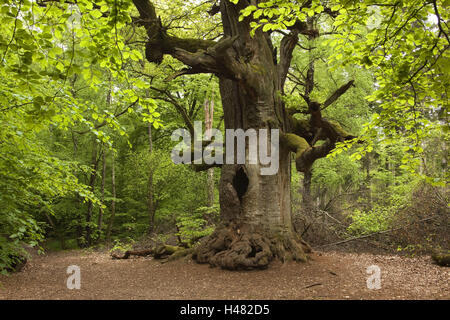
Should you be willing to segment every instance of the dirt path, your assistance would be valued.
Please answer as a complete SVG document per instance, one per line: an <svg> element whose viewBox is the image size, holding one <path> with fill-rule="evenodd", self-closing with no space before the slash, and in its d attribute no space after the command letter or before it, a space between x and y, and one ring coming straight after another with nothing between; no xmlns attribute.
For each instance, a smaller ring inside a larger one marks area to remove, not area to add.
<svg viewBox="0 0 450 320"><path fill-rule="evenodd" d="M247 272L232 272L197 264L187 259L163 264L150 258L139 258L127 260L112 260L107 253L71 251L54 253L33 258L22 272L6 277L0 275L0 299L450 299L450 269L433 265L428 257L409 258L394 256L329 252L317 253L313 256L314 260L307 263L275 263L268 270ZM381 269L382 285L380 290L367 290L366 280L370 276L366 272L366 267L377 264ZM67 275L66 270L69 265L78 265L81 270L81 290L69 290L66 286Z"/></svg>

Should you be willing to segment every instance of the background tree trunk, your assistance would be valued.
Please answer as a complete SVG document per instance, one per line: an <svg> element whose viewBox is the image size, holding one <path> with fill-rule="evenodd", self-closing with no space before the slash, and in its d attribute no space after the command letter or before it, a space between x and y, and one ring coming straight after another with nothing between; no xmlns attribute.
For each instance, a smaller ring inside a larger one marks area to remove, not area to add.
<svg viewBox="0 0 450 320"><path fill-rule="evenodd" d="M104 150L102 153L102 169L101 188L101 198L102 206L104 202L105 188L106 167L106 153ZM101 205L99 208L98 224L98 228L99 232L101 232L103 221L103 208Z"/></svg>
<svg viewBox="0 0 450 320"><path fill-rule="evenodd" d="M364 158L363 161L363 165L366 172L365 187L366 196L367 200L367 205L369 208L372 204L372 199L371 184L372 184L370 171L371 169L371 156L369 152Z"/></svg>
<svg viewBox="0 0 450 320"><path fill-rule="evenodd" d="M107 233L106 238L108 243L110 243L111 237L111 231L114 223L115 213L115 201L116 195L115 174L115 167L114 152L112 152L111 172L112 182L112 193L111 210L111 214L107 229Z"/></svg>
<svg viewBox="0 0 450 320"><path fill-rule="evenodd" d="M148 128L149 153L151 161L149 169L148 188L148 207L149 223L149 227L148 232L151 233L154 231L155 225L155 215L156 211L154 198L153 177L153 167L152 154L153 150L152 129L152 124L148 124Z"/></svg>
<svg viewBox="0 0 450 320"><path fill-rule="evenodd" d="M102 163L103 165L102 170L101 191L101 200L103 206L104 200L104 195L106 172L106 150L103 150L102 155ZM106 97L106 103L108 107L109 108L110 108L112 100L112 78L111 73L109 73L108 78L109 88ZM102 229L103 223L103 207L100 206L99 211L98 224L98 228L100 234Z"/></svg>
<svg viewBox="0 0 450 320"><path fill-rule="evenodd" d="M302 195L303 199L303 206L308 209L313 207L314 205L311 193L311 188L312 170L313 169L309 168L304 171L303 185Z"/></svg>
<svg viewBox="0 0 450 320"><path fill-rule="evenodd" d="M93 137L92 153L91 166L92 171L90 175L89 181L89 185L91 192L95 192L95 185L97 174L98 164L99 160L97 156L98 154L96 137ZM91 200L89 200L87 209L86 218L86 225L85 229L86 233L85 245L88 247L92 245L92 230L91 225L93 210L93 204Z"/></svg>
<svg viewBox="0 0 450 320"><path fill-rule="evenodd" d="M83 233L82 223L84 219L84 217L81 211L81 206L82 200L78 192L75 196L75 201L74 206L76 210L77 214L77 218L78 222L75 229L77 245L80 249L83 245L82 241ZM72 131L73 153L73 157L75 160L77 155L78 149L78 142L76 137L73 131Z"/></svg>

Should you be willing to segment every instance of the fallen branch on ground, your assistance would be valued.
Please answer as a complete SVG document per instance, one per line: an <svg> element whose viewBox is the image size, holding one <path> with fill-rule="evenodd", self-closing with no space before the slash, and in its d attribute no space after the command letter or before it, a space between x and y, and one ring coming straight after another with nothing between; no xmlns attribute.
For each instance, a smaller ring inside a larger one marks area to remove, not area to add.
<svg viewBox="0 0 450 320"><path fill-rule="evenodd" d="M446 252L448 253L434 253L431 257L434 262L438 265L441 266L445 266L449 267L450 265L450 253Z"/></svg>
<svg viewBox="0 0 450 320"><path fill-rule="evenodd" d="M322 283L314 283L316 284L312 284L305 287L303 288L305 289L317 286L322 285Z"/></svg>
<svg viewBox="0 0 450 320"><path fill-rule="evenodd" d="M152 255L156 259L162 259L167 257L171 260L177 259L192 253L193 249L189 248L188 249L181 247L164 244L165 245L160 245L153 248L141 250L127 250L122 256L114 252L111 253L111 257L114 259L127 259L131 256L147 256Z"/></svg>

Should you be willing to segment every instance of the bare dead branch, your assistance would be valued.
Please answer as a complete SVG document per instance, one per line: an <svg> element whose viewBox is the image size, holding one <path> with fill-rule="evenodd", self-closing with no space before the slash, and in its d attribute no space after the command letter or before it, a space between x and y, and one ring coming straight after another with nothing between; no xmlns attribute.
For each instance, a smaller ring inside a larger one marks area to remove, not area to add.
<svg viewBox="0 0 450 320"><path fill-rule="evenodd" d="M351 80L346 84L337 89L322 105L321 110L323 110L333 103L341 96L351 87L354 86L354 80Z"/></svg>

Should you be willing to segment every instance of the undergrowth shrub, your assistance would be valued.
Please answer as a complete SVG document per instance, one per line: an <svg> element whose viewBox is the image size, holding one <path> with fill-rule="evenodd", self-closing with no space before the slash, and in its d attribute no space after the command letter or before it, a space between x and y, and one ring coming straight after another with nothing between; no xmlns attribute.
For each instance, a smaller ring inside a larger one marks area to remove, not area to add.
<svg viewBox="0 0 450 320"><path fill-rule="evenodd" d="M215 228L215 224L218 218L219 214L219 210L217 206L211 207L199 207L193 214L189 213L180 215L177 219L177 223L178 231L176 235L180 238L180 242L188 245L192 245L201 238L209 235L213 232Z"/></svg>

